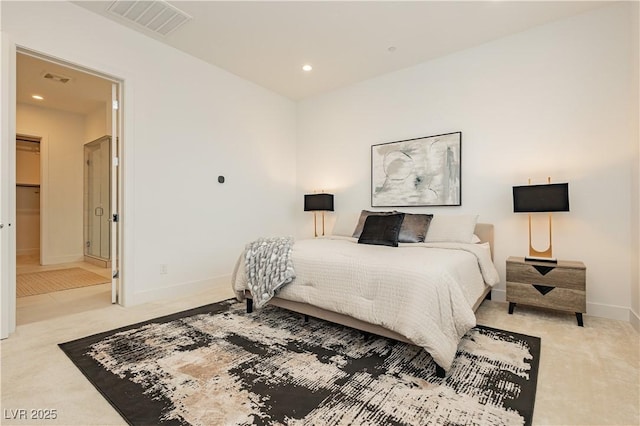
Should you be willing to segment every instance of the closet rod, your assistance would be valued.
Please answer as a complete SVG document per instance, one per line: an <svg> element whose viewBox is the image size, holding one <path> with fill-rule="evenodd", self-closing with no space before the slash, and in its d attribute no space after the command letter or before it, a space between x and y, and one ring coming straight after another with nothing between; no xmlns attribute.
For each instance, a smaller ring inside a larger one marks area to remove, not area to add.
<svg viewBox="0 0 640 426"><path fill-rule="evenodd" d="M40 144L41 140L41 138L36 136L22 135L16 135L16 142L20 142L35 143Z"/></svg>

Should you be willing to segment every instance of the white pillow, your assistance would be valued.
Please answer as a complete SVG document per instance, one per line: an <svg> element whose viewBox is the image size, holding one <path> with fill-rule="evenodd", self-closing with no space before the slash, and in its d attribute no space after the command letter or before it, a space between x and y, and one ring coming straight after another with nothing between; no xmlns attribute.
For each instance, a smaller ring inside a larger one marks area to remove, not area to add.
<svg viewBox="0 0 640 426"><path fill-rule="evenodd" d="M434 215L426 236L425 242L450 242L471 243L475 228L478 219L478 215Z"/></svg>

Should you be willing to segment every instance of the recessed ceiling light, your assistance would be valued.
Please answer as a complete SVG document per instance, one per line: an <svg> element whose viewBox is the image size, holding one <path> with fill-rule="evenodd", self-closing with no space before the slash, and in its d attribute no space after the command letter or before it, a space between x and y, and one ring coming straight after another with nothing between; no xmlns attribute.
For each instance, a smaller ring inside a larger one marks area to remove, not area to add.
<svg viewBox="0 0 640 426"><path fill-rule="evenodd" d="M307 72L312 70L313 69L311 65L307 64L303 65L302 69Z"/></svg>
<svg viewBox="0 0 640 426"><path fill-rule="evenodd" d="M44 98L42 96L38 95L32 95L32 98L38 100L43 100Z"/></svg>

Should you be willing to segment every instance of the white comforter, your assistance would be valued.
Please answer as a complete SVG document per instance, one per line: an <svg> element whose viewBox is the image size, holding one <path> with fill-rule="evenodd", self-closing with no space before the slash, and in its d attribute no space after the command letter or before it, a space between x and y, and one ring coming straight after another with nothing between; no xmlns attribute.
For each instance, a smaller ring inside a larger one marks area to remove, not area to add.
<svg viewBox="0 0 640 426"><path fill-rule="evenodd" d="M493 287L500 279L491 259L488 247L480 244L436 243L400 244L399 248L359 244L356 239L344 237L329 237L309 240L299 240L294 244L292 258L296 276L294 281L281 289L277 297L293 301L305 303L346 315L395 331L429 352L438 365L449 371L461 337L476 324L472 306L482 293L486 284ZM243 262L239 260L233 275L232 284L238 299L243 300L247 282Z"/></svg>

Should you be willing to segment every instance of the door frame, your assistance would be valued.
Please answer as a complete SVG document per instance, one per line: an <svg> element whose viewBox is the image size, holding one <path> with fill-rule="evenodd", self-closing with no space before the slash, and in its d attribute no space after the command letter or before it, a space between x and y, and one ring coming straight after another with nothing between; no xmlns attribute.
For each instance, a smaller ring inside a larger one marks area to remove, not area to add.
<svg viewBox="0 0 640 426"><path fill-rule="evenodd" d="M5 338L15 331L16 325L16 269L15 214L16 205L15 198L15 185L16 181L15 166L15 134L16 98L16 46L7 34L0 31L0 91L3 95L0 99L0 220L1 225L0 234L0 338Z"/></svg>
<svg viewBox="0 0 640 426"><path fill-rule="evenodd" d="M3 94L0 107L0 175L2 182L0 186L0 222L4 225L0 238L0 339L7 338L16 329L16 258L15 217L16 201L15 192L16 176L15 172L16 118L16 57L18 53L25 54L50 62L91 74L110 81L118 87L119 103L117 110L112 109L112 120L117 120L117 134L112 135L112 140L117 146L118 160L112 169L117 173L118 185L118 213L120 220L116 227L119 237L117 246L113 248L115 253L112 257L118 257L120 268L117 277L112 278L112 286L117 292L115 303L125 306L127 301L125 284L126 276L124 266L134 261L126 262L122 254L127 253L124 248L127 235L123 232L124 216L124 176L123 159L124 155L123 132L126 114L124 113L125 79L106 72L87 67L18 45L11 40L7 33L0 32L0 88Z"/></svg>
<svg viewBox="0 0 640 426"><path fill-rule="evenodd" d="M47 202L48 176L48 135L44 135L32 129L23 129L23 132L16 132L16 146L17 144L18 135L23 137L38 138L40 147L39 164L40 181L39 192L39 209L40 213L39 223L40 227L39 238L39 256L41 264L48 264L44 259L48 259L48 253L44 252L48 244L46 214L48 206ZM17 245L17 235L16 237L16 247ZM17 153L15 160L17 162ZM16 165L16 174L17 172L17 164ZM17 213L16 218L17 221Z"/></svg>
<svg viewBox="0 0 640 426"><path fill-rule="evenodd" d="M111 206L113 189L112 186L112 152L111 148L112 140L112 136L106 135L83 144L84 155L83 174L84 181L83 184L83 247L85 259L89 257L111 264L111 239L112 216L111 208L106 209L102 208L101 221L99 225L100 233L102 236L103 226L109 224L109 232L108 241L110 245L108 258L96 253L87 251L87 243L90 241L89 247L94 248L94 241L91 236L95 228L95 223L91 223L92 216L95 216L95 209L88 208L93 206L92 202L93 198L96 194L92 184L96 181L91 178L94 164L91 160L93 158L90 154L98 150L104 153L103 143L108 142L108 158L101 160L107 162L100 165L107 167L108 180L100 180L101 185L105 182L109 184L109 193L105 194L99 189L100 201L105 201L104 197L108 197L108 205ZM103 247L102 245L105 240L99 237L100 246L99 250L102 251ZM104 169L100 171L104 174Z"/></svg>

